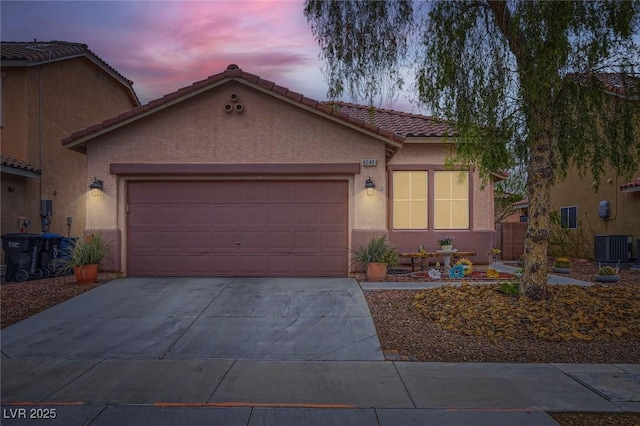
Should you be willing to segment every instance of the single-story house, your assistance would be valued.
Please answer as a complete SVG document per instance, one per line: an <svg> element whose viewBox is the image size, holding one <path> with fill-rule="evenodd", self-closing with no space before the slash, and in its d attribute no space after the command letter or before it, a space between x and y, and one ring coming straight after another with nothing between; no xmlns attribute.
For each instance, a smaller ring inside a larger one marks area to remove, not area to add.
<svg viewBox="0 0 640 426"><path fill-rule="evenodd" d="M453 146L445 137L454 130L448 122L424 116L342 103L321 103L231 65L222 72L65 138L62 145L87 155L88 179L95 177L105 185L101 195L87 198L87 232L101 231L114 242L113 263L107 267L128 276L242 275L277 276L346 276L349 272L349 250L375 235L386 234L399 251L417 251L419 244L435 252L439 235L453 235L455 249L478 252L477 262L487 261L484 253L495 245L492 182L483 187L475 170L448 170L443 163Z"/></svg>

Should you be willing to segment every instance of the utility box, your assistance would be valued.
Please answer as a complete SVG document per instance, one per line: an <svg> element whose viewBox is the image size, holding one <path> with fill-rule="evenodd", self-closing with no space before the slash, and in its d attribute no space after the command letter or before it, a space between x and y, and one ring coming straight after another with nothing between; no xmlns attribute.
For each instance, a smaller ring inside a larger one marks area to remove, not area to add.
<svg viewBox="0 0 640 426"><path fill-rule="evenodd" d="M594 235L594 258L596 261L609 262L615 262L619 261L624 262L632 261L633 243L632 235Z"/></svg>
<svg viewBox="0 0 640 426"><path fill-rule="evenodd" d="M610 216L610 202L605 200L604 200L599 203L599 217L601 218L608 219Z"/></svg>

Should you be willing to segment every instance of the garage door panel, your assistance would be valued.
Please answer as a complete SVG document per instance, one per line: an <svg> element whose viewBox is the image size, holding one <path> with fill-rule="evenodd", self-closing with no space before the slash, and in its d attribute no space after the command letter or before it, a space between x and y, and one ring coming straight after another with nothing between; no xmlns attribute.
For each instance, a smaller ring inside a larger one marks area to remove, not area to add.
<svg viewBox="0 0 640 426"><path fill-rule="evenodd" d="M267 240L267 250L270 252L274 251L278 252L287 251L291 251L294 246L294 240L293 233L289 230L284 230L274 231L272 230L267 232L266 236Z"/></svg>
<svg viewBox="0 0 640 426"><path fill-rule="evenodd" d="M190 227L194 227L208 226L211 220L212 216L212 208L207 205L191 205L188 209L182 208L182 211L185 217L185 225Z"/></svg>
<svg viewBox="0 0 640 426"><path fill-rule="evenodd" d="M235 250L237 246L236 242L238 242L239 238L238 231L234 230L225 231L217 230L211 233L211 246L219 249L224 251Z"/></svg>
<svg viewBox="0 0 640 426"><path fill-rule="evenodd" d="M288 228L291 224L295 215L295 211L293 209L290 205L267 205L267 226L270 228Z"/></svg>
<svg viewBox="0 0 640 426"><path fill-rule="evenodd" d="M167 227L175 227L175 225L182 225L185 221L185 209L181 206L168 206L166 205L159 208L160 223Z"/></svg>
<svg viewBox="0 0 640 426"><path fill-rule="evenodd" d="M239 210L238 206L230 205L232 206L227 205L217 204L217 203L210 206L211 215L209 223L214 225L217 228L223 227L226 225L237 226L238 222Z"/></svg>
<svg viewBox="0 0 640 426"><path fill-rule="evenodd" d="M321 216L320 223L326 225L333 224L339 227L345 222L347 215L347 210L345 206L322 206L321 209Z"/></svg>
<svg viewBox="0 0 640 426"><path fill-rule="evenodd" d="M243 226L256 227L265 227L267 224L267 206L260 206L244 205L240 207L240 217L239 219Z"/></svg>
<svg viewBox="0 0 640 426"><path fill-rule="evenodd" d="M347 258L348 185L346 181L204 181L134 182L128 184L128 202L131 208L127 217L128 275L223 275L227 276L258 275L309 275L318 276L346 274Z"/></svg>
<svg viewBox="0 0 640 426"><path fill-rule="evenodd" d="M262 251L266 250L268 246L267 237L266 231L262 230L250 230L246 231L241 231L239 240L240 244L237 248L241 251Z"/></svg>
<svg viewBox="0 0 640 426"><path fill-rule="evenodd" d="M340 231L324 231L322 234L322 241L321 246L328 250L339 251L346 249L344 243L346 236L343 231L339 230Z"/></svg>

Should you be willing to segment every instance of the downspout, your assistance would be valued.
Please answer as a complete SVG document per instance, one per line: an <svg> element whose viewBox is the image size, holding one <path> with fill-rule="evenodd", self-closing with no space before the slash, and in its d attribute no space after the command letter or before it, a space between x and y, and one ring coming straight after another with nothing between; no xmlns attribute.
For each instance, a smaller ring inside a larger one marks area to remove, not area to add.
<svg viewBox="0 0 640 426"><path fill-rule="evenodd" d="M39 89L38 98L38 108L39 148L39 167L40 171L39 188L39 196L37 204L41 218L42 226L42 231L45 232L44 223L45 218L42 215L42 210L41 203L43 192L43 87L42 70L50 63L46 63L38 68L39 80L38 91ZM48 51L49 61L51 61L51 50Z"/></svg>

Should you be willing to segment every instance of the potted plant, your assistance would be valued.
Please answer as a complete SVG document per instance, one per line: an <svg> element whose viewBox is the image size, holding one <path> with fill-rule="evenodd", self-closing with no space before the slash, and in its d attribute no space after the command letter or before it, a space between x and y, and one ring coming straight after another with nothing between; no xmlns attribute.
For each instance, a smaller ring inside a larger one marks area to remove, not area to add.
<svg viewBox="0 0 640 426"><path fill-rule="evenodd" d="M360 246L353 250L352 259L352 263L361 263L366 270L367 280L372 281L379 281L384 279L386 275L388 267L393 267L397 266L397 255L394 249L390 244L386 236L381 236L372 239L367 243Z"/></svg>
<svg viewBox="0 0 640 426"><path fill-rule="evenodd" d="M554 273L569 274L571 271L571 267L572 265L569 259L564 257L556 258L551 269Z"/></svg>
<svg viewBox="0 0 640 426"><path fill-rule="evenodd" d="M606 266L599 268L596 277L597 282L616 282L621 278L618 274L618 268L614 268L610 266Z"/></svg>
<svg viewBox="0 0 640 426"><path fill-rule="evenodd" d="M439 238L438 239L438 243L440 246L441 250L446 251L450 251L452 250L454 237L452 236L443 236Z"/></svg>
<svg viewBox="0 0 640 426"><path fill-rule="evenodd" d="M70 245L61 261L62 263L58 270L60 274L66 275L73 272L79 284L90 284L96 282L98 265L106 256L109 250L109 244L99 235L91 234L86 237L77 241L74 245Z"/></svg>

